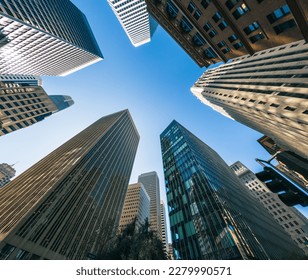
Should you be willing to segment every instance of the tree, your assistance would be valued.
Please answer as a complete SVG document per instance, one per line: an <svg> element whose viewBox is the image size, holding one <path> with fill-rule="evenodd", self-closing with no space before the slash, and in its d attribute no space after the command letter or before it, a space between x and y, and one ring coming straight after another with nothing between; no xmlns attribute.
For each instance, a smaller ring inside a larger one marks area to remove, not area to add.
<svg viewBox="0 0 308 280"><path fill-rule="evenodd" d="M147 218L144 223L140 227L136 227L136 220L126 226L126 228L116 237L115 242L111 243L108 247L105 247L103 251L97 259L122 260L162 260L167 259L164 252L162 243L155 232L149 228L149 224Z"/></svg>

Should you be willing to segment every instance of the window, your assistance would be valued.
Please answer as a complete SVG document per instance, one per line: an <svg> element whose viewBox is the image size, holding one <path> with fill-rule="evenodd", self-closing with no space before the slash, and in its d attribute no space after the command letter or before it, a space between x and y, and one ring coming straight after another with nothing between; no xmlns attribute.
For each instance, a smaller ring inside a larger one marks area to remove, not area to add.
<svg viewBox="0 0 308 280"><path fill-rule="evenodd" d="M213 38L216 34L217 36L217 32L213 29L208 33L211 38Z"/></svg>
<svg viewBox="0 0 308 280"><path fill-rule="evenodd" d="M217 56L217 55L211 47L210 47L204 51L204 53L207 59L208 58L216 58Z"/></svg>
<svg viewBox="0 0 308 280"><path fill-rule="evenodd" d="M194 14L194 18L197 20L201 17L202 13L197 9L195 13Z"/></svg>
<svg viewBox="0 0 308 280"><path fill-rule="evenodd" d="M229 42L231 43L238 39L238 37L234 34L229 37L228 38Z"/></svg>
<svg viewBox="0 0 308 280"><path fill-rule="evenodd" d="M226 5L229 10L230 10L240 1L238 0L230 0L226 1L225 5Z"/></svg>
<svg viewBox="0 0 308 280"><path fill-rule="evenodd" d="M212 25L209 23L211 22L207 22L203 27L203 28L205 31L209 31L210 29L211 27L212 29Z"/></svg>
<svg viewBox="0 0 308 280"><path fill-rule="evenodd" d="M257 21L255 21L248 26L243 29L244 32L248 35L254 31L260 28L260 26Z"/></svg>
<svg viewBox="0 0 308 280"><path fill-rule="evenodd" d="M212 18L216 24L222 17L221 14L217 11Z"/></svg>
<svg viewBox="0 0 308 280"><path fill-rule="evenodd" d="M243 45L243 43L242 42L238 42L234 44L233 43L233 47L236 49L238 49L242 47Z"/></svg>
<svg viewBox="0 0 308 280"><path fill-rule="evenodd" d="M191 13L193 12L195 8L195 5L191 0L187 8Z"/></svg>
<svg viewBox="0 0 308 280"><path fill-rule="evenodd" d="M221 48L227 44L223 41L221 41L216 45L220 48Z"/></svg>
<svg viewBox="0 0 308 280"><path fill-rule="evenodd" d="M192 29L193 27L187 19L183 16L182 20L181 21L180 26L184 32L185 31L187 33L189 33Z"/></svg>
<svg viewBox="0 0 308 280"><path fill-rule="evenodd" d="M281 7L276 10L272 13L268 15L267 16L268 19L270 23L274 23L275 22L281 18L289 14L290 13L290 9L289 9L288 5L285 5Z"/></svg>
<svg viewBox="0 0 308 280"><path fill-rule="evenodd" d="M218 25L221 30L224 30L228 25L226 21L224 20L223 19L219 25Z"/></svg>
<svg viewBox="0 0 308 280"><path fill-rule="evenodd" d="M265 38L264 34L260 32L260 33L257 34L253 36L249 37L250 41L253 43L254 43L260 40Z"/></svg>
<svg viewBox="0 0 308 280"><path fill-rule="evenodd" d="M278 34L279 34L290 28L292 28L296 26L296 23L294 19L290 19L292 20L289 20L285 22L273 27L277 35Z"/></svg>
<svg viewBox="0 0 308 280"><path fill-rule="evenodd" d="M193 41L196 46L201 46L205 44L205 40L203 39L199 33L196 33L193 38Z"/></svg>
<svg viewBox="0 0 308 280"><path fill-rule="evenodd" d="M285 110L294 111L296 110L296 108L289 106L288 106L284 108Z"/></svg>
<svg viewBox="0 0 308 280"><path fill-rule="evenodd" d="M230 48L226 47L227 48L222 49L222 52L225 54L231 51Z"/></svg>
<svg viewBox="0 0 308 280"><path fill-rule="evenodd" d="M166 10L168 14L171 18L176 18L177 14L178 14L179 10L173 3L174 2L168 1L166 6Z"/></svg>
<svg viewBox="0 0 308 280"><path fill-rule="evenodd" d="M249 11L249 10L248 6L244 3L240 6L232 13L235 19L238 19L239 18L247 12Z"/></svg>
<svg viewBox="0 0 308 280"><path fill-rule="evenodd" d="M207 8L210 2L210 0L202 0L201 3L201 4L204 8L205 10Z"/></svg>

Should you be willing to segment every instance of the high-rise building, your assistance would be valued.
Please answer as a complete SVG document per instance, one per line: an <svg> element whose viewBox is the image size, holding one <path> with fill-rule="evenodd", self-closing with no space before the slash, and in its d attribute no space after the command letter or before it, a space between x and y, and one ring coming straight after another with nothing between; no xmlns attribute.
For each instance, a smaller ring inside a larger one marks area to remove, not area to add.
<svg viewBox="0 0 308 280"><path fill-rule="evenodd" d="M295 245L293 241L254 196L244 187L239 179L219 155L212 149L176 121L172 121L160 136L169 213L174 259L278 259L303 258L303 252Z"/></svg>
<svg viewBox="0 0 308 280"><path fill-rule="evenodd" d="M135 47L137 47L146 43L150 42L152 35L157 27L157 23L156 23L147 12L147 6L145 0L141 0L137 1L133 0L108 0L108 2L113 11L131 42Z"/></svg>
<svg viewBox="0 0 308 280"><path fill-rule="evenodd" d="M0 74L7 74L40 75L62 76L66 75L96 62L102 60L102 54L98 46L85 16L70 0L14 0L8 1L4 0L0 0Z"/></svg>
<svg viewBox="0 0 308 280"><path fill-rule="evenodd" d="M42 80L39 76L23 75L0 75L0 82L5 82L16 83L24 85L38 86L42 86Z"/></svg>
<svg viewBox="0 0 308 280"><path fill-rule="evenodd" d="M165 205L162 199L160 202L160 216L161 224L162 240L164 251L164 252L167 258L168 256L168 250L169 252L168 243L168 238L167 227L166 218L165 209Z"/></svg>
<svg viewBox="0 0 308 280"><path fill-rule="evenodd" d="M278 145L285 150L289 150L304 158L308 158L308 102L307 98L308 94L308 84L307 80L308 70L307 66L308 60L308 45L303 41L299 41L294 43L256 53L252 56L248 55L235 59L228 63L206 71L193 86L191 89L194 95L204 103L220 113L233 119L272 138Z"/></svg>
<svg viewBox="0 0 308 280"><path fill-rule="evenodd" d="M273 156L275 155L275 159L280 163L276 167L278 169L297 183L308 190L308 159L302 157L292 152L283 150L276 144L274 140L267 136L264 136L257 140L263 148Z"/></svg>
<svg viewBox="0 0 308 280"><path fill-rule="evenodd" d="M245 187L249 189L251 192L260 202L268 211L274 218L279 225L288 233L297 245L300 248L308 255L308 219L293 207L289 207L282 203L277 194L273 193L267 188L265 184L258 179L252 171L248 169L245 165L238 161L230 166L230 167L240 179Z"/></svg>
<svg viewBox="0 0 308 280"><path fill-rule="evenodd" d="M150 216L150 198L145 189L141 183L138 183L129 185L127 191L123 207L119 224L119 231L122 231L129 224L135 221L135 229L138 229L143 223L144 225L146 218L149 222Z"/></svg>
<svg viewBox="0 0 308 280"><path fill-rule="evenodd" d="M0 259L86 259L99 255L103 247L116 233L139 140L139 134L127 109L104 117L95 122L38 162L0 190Z"/></svg>
<svg viewBox="0 0 308 280"><path fill-rule="evenodd" d="M162 239L161 223L160 216L160 192L159 179L156 172L155 171L151 172L144 173L138 176L138 182L143 184L144 187L150 198L150 228L157 233L158 237Z"/></svg>
<svg viewBox="0 0 308 280"><path fill-rule="evenodd" d="M69 107L75 103L70 96L56 95L50 95L49 97L41 86L37 86L27 85L26 81L21 81L21 83L11 82L0 82L0 136L4 135L19 129L24 128L41 121L52 114Z"/></svg>
<svg viewBox="0 0 308 280"><path fill-rule="evenodd" d="M206 66L221 61L225 62L236 57L247 55L252 55L257 52L266 49L304 39L308 42L308 25L307 21L308 7L307 1L303 0L249 1L237 0L228 0L224 1L214 0L146 0L148 11L156 20L192 58L199 66Z"/></svg>
<svg viewBox="0 0 308 280"><path fill-rule="evenodd" d="M173 250L173 246L172 243L169 243L168 246L169 250L168 251L168 259L170 260L174 260Z"/></svg>
<svg viewBox="0 0 308 280"><path fill-rule="evenodd" d="M0 188L1 188L5 185L10 182L11 178L13 178L14 177L16 172L14 168L10 165L5 163L1 163L3 164L0 164Z"/></svg>

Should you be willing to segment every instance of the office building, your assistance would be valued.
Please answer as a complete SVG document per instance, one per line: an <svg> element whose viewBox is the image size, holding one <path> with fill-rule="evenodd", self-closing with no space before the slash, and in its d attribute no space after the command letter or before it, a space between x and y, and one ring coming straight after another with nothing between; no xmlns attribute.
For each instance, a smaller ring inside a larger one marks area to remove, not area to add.
<svg viewBox="0 0 308 280"><path fill-rule="evenodd" d="M245 165L238 161L230 166L231 168L240 179L245 187L253 194L268 211L272 215L276 221L291 237L300 249L301 248L308 257L308 220L298 211L295 208L287 206L281 202L277 194L273 193L268 189L264 183L259 180L252 171L248 169Z"/></svg>
<svg viewBox="0 0 308 280"><path fill-rule="evenodd" d="M150 198L150 228L157 233L158 237L162 239L161 223L160 214L160 192L159 179L156 172L155 171L151 172L144 173L138 176L138 182L143 184L144 187Z"/></svg>
<svg viewBox="0 0 308 280"><path fill-rule="evenodd" d="M147 6L145 0L141 0L137 1L133 0L108 0L108 2L113 11L131 42L133 46L137 47L146 43L150 42L152 36L157 27L157 23L153 20L147 11Z"/></svg>
<svg viewBox="0 0 308 280"><path fill-rule="evenodd" d="M308 143L308 82L307 78L308 74L308 45L303 40L294 43L256 53L252 56L243 56L205 72L193 86L190 91L202 102L220 113L237 121L259 132L272 138L279 147L292 152L307 159Z"/></svg>
<svg viewBox="0 0 308 280"><path fill-rule="evenodd" d="M141 183L138 183L129 185L126 194L119 224L119 232L123 231L127 225L135 221L135 230L139 228L143 224L144 224L147 218L148 222L150 218L150 198L147 193L145 189Z"/></svg>
<svg viewBox="0 0 308 280"><path fill-rule="evenodd" d="M168 259L170 260L174 260L173 249L172 243L169 243L168 246L169 250L168 251Z"/></svg>
<svg viewBox="0 0 308 280"><path fill-rule="evenodd" d="M212 149L176 121L172 121L170 125L160 135L169 214L173 249L175 259L222 259L279 259L302 258L304 253L295 245L293 241L254 196L244 187L239 179L219 155Z"/></svg>
<svg viewBox="0 0 308 280"><path fill-rule="evenodd" d="M165 209L165 205L162 199L160 202L160 216L161 224L162 240L164 251L164 252L167 258L168 256L168 250L169 252L168 243L168 238L167 227L166 218Z"/></svg>
<svg viewBox="0 0 308 280"><path fill-rule="evenodd" d="M298 184L308 190L308 159L302 157L292 152L284 150L277 145L274 140L267 136L264 136L257 140L261 146L271 155L276 157L275 158L279 163L276 167L282 172L293 180Z"/></svg>
<svg viewBox="0 0 308 280"><path fill-rule="evenodd" d="M116 233L139 140L139 134L127 109L101 118L69 140L16 178L4 188L0 189L0 259L67 259L71 260L91 258L100 254L103 247Z"/></svg>
<svg viewBox="0 0 308 280"><path fill-rule="evenodd" d="M85 16L71 1L67 0L10 0L12 1L0 0L0 74L36 75L64 76L101 60L102 60L102 55Z"/></svg>
<svg viewBox="0 0 308 280"><path fill-rule="evenodd" d="M213 0L203 0L199 1L185 0L146 0L148 11L156 20L191 57L200 67L205 66L221 61L225 62L236 57L247 55L252 55L259 51L300 40L304 39L308 42L308 25L307 21L308 7L307 1L303 0L250 1L236 0L227 0L223 1Z"/></svg>
<svg viewBox="0 0 308 280"><path fill-rule="evenodd" d="M74 104L74 103L70 96L56 95L52 95L48 96L42 87L29 85L28 86L24 79L21 83L11 82L0 82L0 136L4 135L22 128L24 128L43 120L47 117Z"/></svg>
<svg viewBox="0 0 308 280"><path fill-rule="evenodd" d="M5 163L1 163L3 164L0 164L0 188L1 188L6 185L6 184L10 182L11 178L13 178L15 176L16 170L10 165Z"/></svg>

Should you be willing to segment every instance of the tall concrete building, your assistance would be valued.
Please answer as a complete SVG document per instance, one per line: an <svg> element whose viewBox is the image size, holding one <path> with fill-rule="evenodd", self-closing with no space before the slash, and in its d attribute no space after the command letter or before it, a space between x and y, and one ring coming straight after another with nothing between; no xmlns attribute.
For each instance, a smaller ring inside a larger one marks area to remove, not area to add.
<svg viewBox="0 0 308 280"><path fill-rule="evenodd" d="M162 199L160 202L160 216L161 224L162 240L164 251L164 252L167 258L169 254L168 241L168 235L167 231L166 214L165 205Z"/></svg>
<svg viewBox="0 0 308 280"><path fill-rule="evenodd" d="M176 259L279 259L302 258L304 253L297 247L293 241L255 197L244 187L239 179L219 155L212 149L176 121L172 121L170 125L160 135L169 214L174 257Z"/></svg>
<svg viewBox="0 0 308 280"><path fill-rule="evenodd" d="M255 53L253 56L247 55L233 60L228 63L212 69L205 72L193 86L191 90L200 101L222 114L235 120L270 137L282 148L293 152L304 158L308 158L308 102L307 98L308 94L308 45L303 41L297 42Z"/></svg>
<svg viewBox="0 0 308 280"><path fill-rule="evenodd" d="M10 165L5 163L1 163L3 164L0 164L0 188L1 188L5 185L10 182L11 178L13 178L15 176L16 170Z"/></svg>
<svg viewBox="0 0 308 280"><path fill-rule="evenodd" d="M301 248L304 252L308 257L308 222L307 218L294 208L284 205L279 198L277 194L273 193L268 189L264 183L259 180L252 171L248 169L245 165L238 161L230 166L231 168L240 179L245 187L249 189L254 196L255 196L274 218L277 222L291 237L300 249Z"/></svg>
<svg viewBox="0 0 308 280"><path fill-rule="evenodd" d="M191 57L199 66L206 66L221 61L225 62L236 57L247 55L252 55L259 51L277 46L304 39L308 42L308 25L307 21L308 9L308 3L304 0L278 0L272 1L268 0L258 1L226 0L222 1L218 0L146 0L148 11L156 20Z"/></svg>
<svg viewBox="0 0 308 280"><path fill-rule="evenodd" d="M139 134L127 109L101 118L45 157L15 179L4 188L0 189L0 259L86 259L99 254L103 245L114 236L118 225L139 140Z"/></svg>
<svg viewBox="0 0 308 280"><path fill-rule="evenodd" d="M146 43L150 42L152 35L157 27L157 23L153 20L147 11L147 6L145 0L138 0L140 1L132 0L108 0L108 2L113 11L131 42L135 47L137 47Z"/></svg>
<svg viewBox="0 0 308 280"><path fill-rule="evenodd" d="M24 128L43 120L47 117L74 104L73 100L70 96L56 95L50 95L49 97L41 86L28 85L25 78L25 80L20 80L21 83L15 82L0 82L0 136L4 135L22 128ZM30 84L34 84L35 80L30 80Z"/></svg>
<svg viewBox="0 0 308 280"><path fill-rule="evenodd" d="M71 1L67 0L0 0L0 74L7 74L40 75L63 76L101 60L103 56L98 46L85 16Z"/></svg>
<svg viewBox="0 0 308 280"><path fill-rule="evenodd" d="M150 228L155 231L156 231L159 238L162 239L161 223L160 214L160 192L159 179L156 172L154 171L150 172L144 173L138 176L138 182L143 184L144 187L150 198Z"/></svg>
<svg viewBox="0 0 308 280"><path fill-rule="evenodd" d="M308 159L302 157L292 152L284 150L277 145L274 140L267 136L264 136L257 140L263 148L273 156L276 155L275 158L279 163L276 167L282 172L293 180L300 185L308 190Z"/></svg>
<svg viewBox="0 0 308 280"><path fill-rule="evenodd" d="M119 224L119 231L121 232L127 225L131 223L135 220L136 224L135 225L135 229L138 229L143 223L144 225L146 218L149 222L150 218L150 198L145 189L141 183L137 183L129 185L127 191L123 207Z"/></svg>

